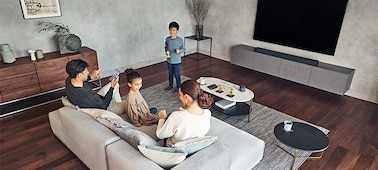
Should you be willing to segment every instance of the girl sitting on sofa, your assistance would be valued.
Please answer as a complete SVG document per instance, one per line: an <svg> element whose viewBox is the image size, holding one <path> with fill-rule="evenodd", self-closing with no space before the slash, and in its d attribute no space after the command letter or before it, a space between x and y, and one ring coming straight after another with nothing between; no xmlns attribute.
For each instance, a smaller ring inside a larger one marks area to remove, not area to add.
<svg viewBox="0 0 378 170"><path fill-rule="evenodd" d="M159 120L156 132L157 137L161 139L169 138L166 141L166 146L171 146L178 142L188 139L205 136L210 128L211 111L208 109L212 106L213 98L208 94L203 93L198 82L194 80L187 80L180 85L179 94L180 99L182 103L185 108L179 107L177 111L172 112L166 120L166 111L162 109L159 113Z"/></svg>
<svg viewBox="0 0 378 170"><path fill-rule="evenodd" d="M132 69L128 69L125 71L127 78L127 83L129 87L130 88L128 93L127 98L125 101L126 105L126 112L130 120L130 122L134 124L134 126L139 127L143 125L150 125L155 124L158 122L159 116L156 114L158 109L154 108L149 109L147 102L145 100L139 91L142 86L142 78L140 74L134 70Z"/></svg>

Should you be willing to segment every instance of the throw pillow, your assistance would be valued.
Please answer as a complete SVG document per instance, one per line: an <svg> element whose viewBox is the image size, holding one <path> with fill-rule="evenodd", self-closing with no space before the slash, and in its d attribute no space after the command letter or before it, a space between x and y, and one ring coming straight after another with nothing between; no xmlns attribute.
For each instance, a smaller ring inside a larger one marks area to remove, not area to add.
<svg viewBox="0 0 378 170"><path fill-rule="evenodd" d="M205 136L201 137L198 137L182 141L176 143L171 147L176 148L185 151L185 153L192 154L212 144L217 138L216 136Z"/></svg>
<svg viewBox="0 0 378 170"><path fill-rule="evenodd" d="M121 119L107 118L100 117L96 118L97 121L103 125L114 131L116 127L117 128L121 128L125 127L130 128L134 128L134 126L128 122L125 121Z"/></svg>
<svg viewBox="0 0 378 170"><path fill-rule="evenodd" d="M92 108L80 108L82 109L77 109L88 114L95 118L101 117L104 118L111 118L123 120L120 116L110 111L102 109Z"/></svg>
<svg viewBox="0 0 378 170"><path fill-rule="evenodd" d="M145 133L157 141L160 140L156 135L156 133L157 125L155 124L148 126L143 125L140 127L136 127L134 128Z"/></svg>
<svg viewBox="0 0 378 170"><path fill-rule="evenodd" d="M115 132L123 139L126 141L132 146L137 149L139 149L136 147L140 144L147 145L158 145L157 141L156 141L152 138L146 134L138 130L130 128L115 128Z"/></svg>
<svg viewBox="0 0 378 170"><path fill-rule="evenodd" d="M146 145L138 145L138 148L141 153L148 158L156 163L160 166L166 169L169 169L177 164L178 164L185 160L187 155L187 153L177 152L167 152L159 150L151 149L150 147L146 147ZM169 148L167 147L159 147L162 148Z"/></svg>
<svg viewBox="0 0 378 170"><path fill-rule="evenodd" d="M69 101L66 96L62 96L61 99L63 105L69 107L73 108L74 109L80 109L78 108L80 107L76 106Z"/></svg>

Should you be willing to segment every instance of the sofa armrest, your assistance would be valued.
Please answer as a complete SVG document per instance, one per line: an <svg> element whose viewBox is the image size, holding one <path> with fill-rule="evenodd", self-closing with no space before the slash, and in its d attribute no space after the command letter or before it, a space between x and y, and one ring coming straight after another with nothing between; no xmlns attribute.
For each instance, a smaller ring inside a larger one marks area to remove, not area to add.
<svg viewBox="0 0 378 170"><path fill-rule="evenodd" d="M207 135L217 136L219 141L220 141L231 147L231 164L230 169L232 170L247 169L251 169L259 163L263 157L265 145L264 141L244 131L233 126L214 117L211 117L211 127Z"/></svg>
<svg viewBox="0 0 378 170"><path fill-rule="evenodd" d="M63 107L59 109L59 110L62 121L62 125L64 137L66 140L66 146L81 160L86 164L88 168L93 169L97 169L102 170L108 168L105 148L109 145L120 139L121 138L112 131L106 127L99 123L92 117L85 113L68 107Z"/></svg>
<svg viewBox="0 0 378 170"><path fill-rule="evenodd" d="M192 155L182 162L171 169L172 170L206 170L211 169L224 170L228 170L230 169L231 159L231 148L224 143L220 141L216 141L216 142L209 146L199 151Z"/></svg>

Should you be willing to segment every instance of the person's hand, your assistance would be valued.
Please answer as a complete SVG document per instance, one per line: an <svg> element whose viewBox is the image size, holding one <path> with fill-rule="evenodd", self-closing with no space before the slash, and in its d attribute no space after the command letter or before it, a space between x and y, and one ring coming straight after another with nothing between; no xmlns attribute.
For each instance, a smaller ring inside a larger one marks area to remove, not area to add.
<svg viewBox="0 0 378 170"><path fill-rule="evenodd" d="M99 68L98 70L93 70L90 74L91 79L95 79L100 77L101 76L101 72Z"/></svg>
<svg viewBox="0 0 378 170"><path fill-rule="evenodd" d="M166 112L166 110L162 110L158 113L159 119L165 119L167 115Z"/></svg>
<svg viewBox="0 0 378 170"><path fill-rule="evenodd" d="M111 82L111 87L113 87L114 88L119 81L119 76L115 79L113 78Z"/></svg>
<svg viewBox="0 0 378 170"><path fill-rule="evenodd" d="M138 122L133 125L136 127L141 127L142 126L141 123Z"/></svg>
<svg viewBox="0 0 378 170"><path fill-rule="evenodd" d="M179 54L180 53L180 49L176 49L176 53Z"/></svg>
<svg viewBox="0 0 378 170"><path fill-rule="evenodd" d="M181 111L185 109L181 107L180 106L177 110L177 111Z"/></svg>

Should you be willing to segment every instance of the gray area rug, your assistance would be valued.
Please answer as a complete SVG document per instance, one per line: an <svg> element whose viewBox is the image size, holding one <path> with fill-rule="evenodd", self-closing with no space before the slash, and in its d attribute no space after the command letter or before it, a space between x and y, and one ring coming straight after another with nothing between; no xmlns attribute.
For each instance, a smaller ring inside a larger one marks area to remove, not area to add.
<svg viewBox="0 0 378 170"><path fill-rule="evenodd" d="M253 102L253 110L250 123L248 120L248 115L230 116L222 113L212 108L212 116L224 121L265 141L265 145L264 156L260 163L253 170L277 170L290 169L293 158L292 156L277 146L278 145L286 149L289 153L294 153L294 149L285 146L277 141L274 135L273 130L275 125L284 121L284 120L288 120L308 123L318 128L326 134L328 134L329 130L312 124L283 113L263 105ZM172 112L182 105L179 99L179 94L172 91L163 91L168 86L168 82L164 82L142 90L140 91L150 107L155 107L159 110L163 109L167 110L167 114ZM302 151L298 151L297 156L306 158L297 158L294 167L297 170L303 163L307 157L311 155L311 152ZM182 76L182 82L190 78Z"/></svg>

